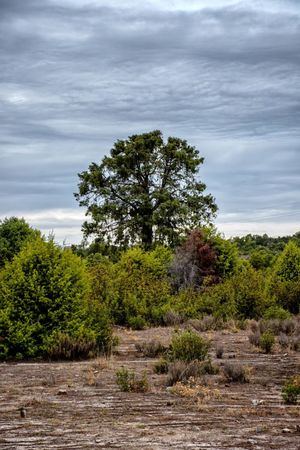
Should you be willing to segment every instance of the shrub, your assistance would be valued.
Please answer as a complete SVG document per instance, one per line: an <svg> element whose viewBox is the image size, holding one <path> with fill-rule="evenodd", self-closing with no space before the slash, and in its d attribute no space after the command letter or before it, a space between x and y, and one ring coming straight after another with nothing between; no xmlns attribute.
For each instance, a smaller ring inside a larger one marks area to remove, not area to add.
<svg viewBox="0 0 300 450"><path fill-rule="evenodd" d="M266 331L266 332L262 334L259 340L259 345L265 353L270 353L275 343L275 339L274 334L270 331Z"/></svg>
<svg viewBox="0 0 300 450"><path fill-rule="evenodd" d="M16 217L12 217L10 218L6 218L2 221L0 221L0 267L4 266L5 262L10 261L19 253L21 249L28 240L36 238L40 236L40 232L38 230L32 229L29 225L24 219L20 219Z"/></svg>
<svg viewBox="0 0 300 450"><path fill-rule="evenodd" d="M245 367L238 364L234 364L226 363L223 368L223 372L225 376L226 379L231 382L236 382L245 383L249 382L249 369Z"/></svg>
<svg viewBox="0 0 300 450"><path fill-rule="evenodd" d="M283 320L288 319L291 317L291 313L283 308L279 306L272 306L267 309L262 317L266 320L272 319L276 319Z"/></svg>
<svg viewBox="0 0 300 450"><path fill-rule="evenodd" d="M218 372L218 368L212 365L210 361L204 361L200 362L195 360L190 362L180 361L182 360L177 360L169 364L168 369L167 385L171 386L172 385L178 382L185 382L192 378L196 378L206 374L210 374L214 375Z"/></svg>
<svg viewBox="0 0 300 450"><path fill-rule="evenodd" d="M286 348L287 348L289 344L289 340L288 336L284 333L280 333L278 337L278 343L279 343L281 347Z"/></svg>
<svg viewBox="0 0 300 450"><path fill-rule="evenodd" d="M156 362L153 369L155 374L166 374L168 371L168 362L166 359L162 358L160 360Z"/></svg>
<svg viewBox="0 0 300 450"><path fill-rule="evenodd" d="M109 343L111 336L110 326L104 312L97 309L93 302L89 302L90 280L84 262L69 250L62 250L51 240L47 242L38 237L34 240L28 241L11 263L6 265L1 274L0 293L0 320L1 354L2 358L27 358L41 356L57 355L63 356L61 350L61 342L54 343L57 337L68 342L68 350L66 354L80 354L89 353L94 349L103 350Z"/></svg>
<svg viewBox="0 0 300 450"><path fill-rule="evenodd" d="M137 343L135 345L137 351L143 354L143 356L153 358L157 357L157 356L165 353L169 349L168 348L162 345L161 342L153 340L149 342Z"/></svg>
<svg viewBox="0 0 300 450"><path fill-rule="evenodd" d="M122 392L147 392L149 389L149 385L146 373L145 371L141 377L136 376L135 372L129 370L123 367L116 371L116 382Z"/></svg>
<svg viewBox="0 0 300 450"><path fill-rule="evenodd" d="M204 360L207 356L210 343L191 330L187 330L182 332L173 334L170 346L170 360L179 360L183 361L188 362L195 360Z"/></svg>
<svg viewBox="0 0 300 450"><path fill-rule="evenodd" d="M145 319L141 316L137 316L135 317L129 317L128 320L128 326L134 330L142 330L146 328L147 327L147 323Z"/></svg>
<svg viewBox="0 0 300 450"><path fill-rule="evenodd" d="M298 375L293 377L287 381L282 389L282 396L285 403L290 404L297 404L298 398L300 395L300 375Z"/></svg>
<svg viewBox="0 0 300 450"><path fill-rule="evenodd" d="M217 328L221 327L220 321L215 318L215 317L211 315L206 315L208 316L205 316L201 319L191 319L188 321L188 325L192 326L194 329L200 332L206 332L204 331L219 329Z"/></svg>
<svg viewBox="0 0 300 450"><path fill-rule="evenodd" d="M182 315L171 310L168 310L163 316L163 324L167 326L173 326L178 325L184 322L184 318Z"/></svg>
<svg viewBox="0 0 300 450"><path fill-rule="evenodd" d="M82 359L91 357L96 356L98 350L96 341L95 337L92 333L74 337L64 333L59 332L51 336L51 340L46 348L45 352L47 357L52 360L69 360Z"/></svg>
<svg viewBox="0 0 300 450"><path fill-rule="evenodd" d="M255 332L250 334L248 338L251 345L258 347L260 343L260 339L261 335L259 330L258 330Z"/></svg>

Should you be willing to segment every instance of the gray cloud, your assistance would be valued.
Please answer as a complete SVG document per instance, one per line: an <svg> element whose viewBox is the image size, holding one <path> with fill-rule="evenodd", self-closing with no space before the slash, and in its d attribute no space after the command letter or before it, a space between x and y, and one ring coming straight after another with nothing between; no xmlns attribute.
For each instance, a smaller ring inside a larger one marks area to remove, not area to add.
<svg viewBox="0 0 300 450"><path fill-rule="evenodd" d="M201 10L195 6L198 2L191 2L189 11L182 1L166 2L150 1L144 5L136 2L50 1L29 0L25 2L2 0L0 4L0 108L2 131L0 138L0 216L16 213L30 217L36 212L33 221L46 229L53 211L58 210L61 214L55 220L56 227L64 232L59 237L80 238L79 226L74 232L74 214L79 214L72 193L76 190L77 174L93 160L99 161L117 138L124 138L133 133L159 128L167 135L177 135L197 146L206 159L201 174L220 207L219 227L229 233L239 232L238 223L255 223L254 231L259 230L259 225L271 221L285 223L286 230L300 219L298 194L299 190L300 80L300 12L296 2L203 2Z"/></svg>

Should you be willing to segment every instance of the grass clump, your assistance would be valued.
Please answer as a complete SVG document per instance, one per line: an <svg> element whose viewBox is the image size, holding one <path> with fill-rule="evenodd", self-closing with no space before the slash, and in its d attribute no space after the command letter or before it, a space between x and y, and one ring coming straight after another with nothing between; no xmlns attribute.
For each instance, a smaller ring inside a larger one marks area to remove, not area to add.
<svg viewBox="0 0 300 450"><path fill-rule="evenodd" d="M249 382L249 368L243 366L239 364L234 364L226 363L223 368L223 372L225 377L227 381L232 382L246 383Z"/></svg>
<svg viewBox="0 0 300 450"><path fill-rule="evenodd" d="M164 346L161 342L153 340L149 342L136 343L135 345L136 349L139 353L142 353L144 357L154 358L165 353L168 349L168 348Z"/></svg>
<svg viewBox="0 0 300 450"><path fill-rule="evenodd" d="M155 364L153 369L155 374L164 374L168 373L168 367L169 369L168 361L164 358L160 358Z"/></svg>
<svg viewBox="0 0 300 450"><path fill-rule="evenodd" d="M123 367L116 371L116 382L122 392L141 392L141 393L149 391L149 385L146 373L145 371L140 378L137 376L134 371L131 371Z"/></svg>
<svg viewBox="0 0 300 450"><path fill-rule="evenodd" d="M172 361L178 360L186 362L190 362L196 360L202 361L206 359L210 345L211 344L196 333L190 330L187 330L182 332L174 334L171 341L169 355Z"/></svg>
<svg viewBox="0 0 300 450"><path fill-rule="evenodd" d="M288 404L297 404L298 400L298 398L300 395L300 375L296 375L287 381L282 389L282 397L285 403Z"/></svg>

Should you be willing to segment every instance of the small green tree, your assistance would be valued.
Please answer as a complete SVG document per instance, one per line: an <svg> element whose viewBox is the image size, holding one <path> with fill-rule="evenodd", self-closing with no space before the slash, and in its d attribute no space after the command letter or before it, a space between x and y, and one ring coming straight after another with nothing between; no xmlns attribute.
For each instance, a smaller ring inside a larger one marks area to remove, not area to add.
<svg viewBox="0 0 300 450"><path fill-rule="evenodd" d="M162 133L158 130L147 133L131 136L126 140L120 140L116 142L109 156L105 156L100 164L92 163L87 171L80 173L79 191L75 196L80 205L87 208L87 214L93 220L84 223L83 228L85 235L95 234L101 240L120 244L124 246L131 244L140 244L146 248L150 248L154 242L168 244L173 246L178 243L178 238L188 229L194 228L210 222L217 209L213 197L208 194L204 194L206 187L203 182L198 181L198 171L204 160L193 146L188 145L186 141L169 136L167 143L163 141Z"/></svg>
<svg viewBox="0 0 300 450"><path fill-rule="evenodd" d="M270 290L277 300L280 305L294 314L300 313L300 249L294 241L290 241L285 247L282 253L278 257L274 266L274 271L270 285Z"/></svg>
<svg viewBox="0 0 300 450"><path fill-rule="evenodd" d="M282 253L278 257L275 264L274 268L274 272L278 279L284 281L300 281L300 248L291 240L285 247Z"/></svg>
<svg viewBox="0 0 300 450"><path fill-rule="evenodd" d="M95 312L95 307L88 302L88 296L90 288L89 276L83 261L69 250L63 250L55 245L52 239L48 243L41 238L37 238L28 242L10 264L7 264L1 273L0 284L0 355L2 359L8 357L34 357L47 355L48 348L52 348L59 336L65 341L69 338L77 339L77 344L82 341L91 351L91 346L87 345L87 341L94 342L93 349L97 350L103 342L103 334L100 339L97 327L99 323L89 311ZM108 328L107 320L102 326Z"/></svg>
<svg viewBox="0 0 300 450"><path fill-rule="evenodd" d="M24 219L20 219L16 217L12 217L10 218L6 218L1 222L0 220L0 267L4 265L6 261L11 261L16 254L20 251L25 242L29 239L34 238L40 235L40 231L32 229L29 225Z"/></svg>

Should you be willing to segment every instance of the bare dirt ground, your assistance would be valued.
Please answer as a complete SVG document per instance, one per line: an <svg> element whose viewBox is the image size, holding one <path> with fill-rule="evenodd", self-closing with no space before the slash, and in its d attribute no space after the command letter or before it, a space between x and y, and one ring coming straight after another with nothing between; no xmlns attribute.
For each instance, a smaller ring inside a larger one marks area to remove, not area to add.
<svg viewBox="0 0 300 450"><path fill-rule="evenodd" d="M117 330L120 340L118 354L108 361L98 360L70 363L36 363L0 364L0 450L45 449L199 449L300 449L300 407L284 405L281 399L281 387L286 378L300 371L299 353L276 350L271 356L260 353L249 345L246 331L233 332L225 331L204 334L212 340L211 358L215 363L221 365L228 361L251 367L251 382L246 384L230 383L224 381L221 374L205 376L207 395L202 398L184 397L174 394L166 386L166 376L153 374L154 360L141 357L135 350L135 343L157 339L167 344L172 332L172 328L153 328L142 331ZM115 382L115 371L122 365L141 373L146 369L151 387L148 393L121 393ZM225 350L223 359L216 361L213 349L217 342L222 342ZM26 418L21 418L18 409L25 405L27 413ZM253 405L253 400L263 401L257 406Z"/></svg>

